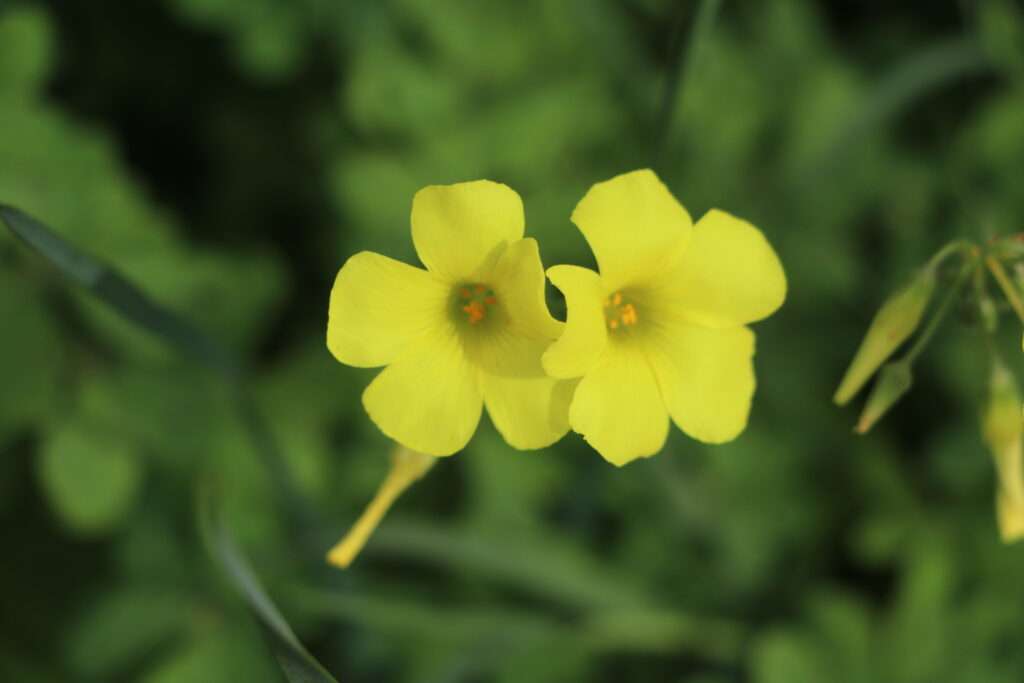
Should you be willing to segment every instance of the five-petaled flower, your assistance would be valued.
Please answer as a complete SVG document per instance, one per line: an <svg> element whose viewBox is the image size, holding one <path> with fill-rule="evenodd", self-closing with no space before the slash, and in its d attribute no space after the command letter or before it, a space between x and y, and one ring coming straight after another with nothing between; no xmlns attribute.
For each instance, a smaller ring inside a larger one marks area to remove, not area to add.
<svg viewBox="0 0 1024 683"><path fill-rule="evenodd" d="M562 324L551 317L544 300L544 273L535 239L524 239L524 212L520 196L506 186L487 180L425 188L414 196L411 219L413 244L425 270L367 251L352 256L339 271L331 294L327 344L336 359L356 367L385 367L365 390L362 401L370 417L387 436L410 449L434 456L450 455L464 448L476 430L484 404L501 435L515 448L534 449L552 444L568 431L568 407L574 383L546 377L540 361L543 352L561 332Z"/></svg>
<svg viewBox="0 0 1024 683"><path fill-rule="evenodd" d="M688 435L704 442L721 443L734 439L745 427L756 382L753 369L754 335L746 325L770 315L784 302L786 277L774 251L757 228L722 211L711 210L693 227L690 216L651 170L639 170L593 186L571 215L596 256L600 274L585 268L563 265L550 268L547 275L566 297L568 312L564 333L543 356L544 367L551 376L564 379L581 378L570 407L569 424L609 461L619 465L660 452L667 438L670 417Z"/></svg>

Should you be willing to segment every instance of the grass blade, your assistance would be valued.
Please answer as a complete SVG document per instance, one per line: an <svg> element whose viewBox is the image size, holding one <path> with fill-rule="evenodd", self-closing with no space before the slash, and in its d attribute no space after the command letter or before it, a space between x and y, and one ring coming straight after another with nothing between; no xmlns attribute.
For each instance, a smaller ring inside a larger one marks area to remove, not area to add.
<svg viewBox="0 0 1024 683"><path fill-rule="evenodd" d="M306 650L262 586L257 576L239 549L223 521L213 508L208 496L201 498L200 521L204 537L208 550L261 626L270 648L289 683L337 683L335 678Z"/></svg>
<svg viewBox="0 0 1024 683"><path fill-rule="evenodd" d="M75 247L39 221L16 208L0 204L0 217L13 234L47 260L64 275L80 286L88 290L127 319L157 336L206 367L232 380L238 379L239 365L223 347L186 320L158 304L113 269Z"/></svg>
<svg viewBox="0 0 1024 683"><path fill-rule="evenodd" d="M230 351L184 318L156 302L112 267L85 253L38 220L19 209L0 203L0 219L14 235L44 258L70 280L89 291L128 320L158 337L181 353L221 376L233 386L238 415L254 448L279 488L279 493L290 511L296 524L303 529L315 528L315 516L298 492L276 440L245 386L241 363ZM315 549L318 554L321 546L317 544ZM312 539L302 537L312 544Z"/></svg>
<svg viewBox="0 0 1024 683"><path fill-rule="evenodd" d="M721 0L702 0L692 21L692 26L684 45L688 11L682 9L670 40L671 50L671 59L667 72L654 128L655 134L653 139L652 166L657 168L667 146L676 110L682 110L685 104L685 87L691 80L699 61L700 49L711 30L721 4Z"/></svg>
<svg viewBox="0 0 1024 683"><path fill-rule="evenodd" d="M866 135L881 127L901 113L916 100L931 91L970 75L986 71L992 66L989 58L977 43L967 38L953 38L932 46L913 55L898 65L875 86L874 91L840 128L819 159L810 164L803 179L808 182L821 178L842 160L848 150L856 148Z"/></svg>

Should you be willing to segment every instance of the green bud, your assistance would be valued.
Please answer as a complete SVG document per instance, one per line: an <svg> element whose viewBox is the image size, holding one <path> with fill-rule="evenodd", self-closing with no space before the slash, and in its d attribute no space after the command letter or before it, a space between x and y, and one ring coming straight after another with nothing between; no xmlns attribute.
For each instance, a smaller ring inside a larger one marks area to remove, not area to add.
<svg viewBox="0 0 1024 683"><path fill-rule="evenodd" d="M890 409L912 386L912 376L910 364L904 361L888 363L882 367L871 393L855 428L856 433L863 434L870 430L878 420L886 414Z"/></svg>
<svg viewBox="0 0 1024 683"><path fill-rule="evenodd" d="M994 301L989 296L984 296L978 300L981 321L985 332L990 335L995 333L998 329L998 310Z"/></svg>
<svg viewBox="0 0 1024 683"><path fill-rule="evenodd" d="M876 314L834 397L834 401L840 405L847 403L867 382L876 371L914 331L920 323L935 287L935 276L933 267L925 267L906 285L890 297Z"/></svg>
<svg viewBox="0 0 1024 683"><path fill-rule="evenodd" d="M994 459L998 478L996 497L996 509L1000 532L1005 543L1024 538L1024 419L1020 391L1014 376L997 357L993 364L989 385L989 394L982 420L983 437Z"/></svg>

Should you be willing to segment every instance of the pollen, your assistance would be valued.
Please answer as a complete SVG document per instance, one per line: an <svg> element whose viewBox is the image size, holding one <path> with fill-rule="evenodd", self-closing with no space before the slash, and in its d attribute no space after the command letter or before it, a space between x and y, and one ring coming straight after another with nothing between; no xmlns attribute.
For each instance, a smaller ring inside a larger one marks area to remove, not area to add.
<svg viewBox="0 0 1024 683"><path fill-rule="evenodd" d="M605 316L608 328L613 331L624 330L636 326L640 319L636 305L626 296L621 292L616 292L604 300Z"/></svg>
<svg viewBox="0 0 1024 683"><path fill-rule="evenodd" d="M492 288L485 284L479 283L459 285L455 290L454 295L455 306L458 312L458 317L473 326L478 326L487 320L493 308L498 305L498 299Z"/></svg>

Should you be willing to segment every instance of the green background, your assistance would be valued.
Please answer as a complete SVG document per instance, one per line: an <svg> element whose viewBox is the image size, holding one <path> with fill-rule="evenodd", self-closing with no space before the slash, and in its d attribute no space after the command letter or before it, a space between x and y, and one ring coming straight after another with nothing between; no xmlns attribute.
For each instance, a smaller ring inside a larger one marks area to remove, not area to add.
<svg viewBox="0 0 1024 683"><path fill-rule="evenodd" d="M994 475L977 425L988 369L981 333L968 307L958 311L917 365L913 392L867 437L851 435L857 409L833 407L830 397L871 316L888 292L948 239L1014 233L1024 229L1024 8L1013 0L946 2L723 2L609 1L300 0L188 0L25 3L0 0L0 200L32 214L239 354L258 415L254 441L228 383L111 312L2 230L0 245L0 681L175 682L281 681L265 639L200 539L197 509L211 497L270 593L310 651L342 682L391 681L967 682L1014 683L1024 679L1024 547L1000 544L993 514ZM415 263L408 223L411 196L423 185L490 177L519 191L545 263L593 263L568 215L590 184L652 164L694 217L720 206L763 229L786 266L791 291L782 311L758 326L758 389L749 427L735 443L707 448L674 431L662 455L616 470L572 435L548 451L522 453L506 447L486 420L465 452L441 463L399 503L350 572L328 569L321 556L358 515L386 471L389 445L360 409L360 393L374 373L337 365L323 345L331 279L348 255L367 248ZM1019 325L1006 317L1000 331L1005 356L1019 369ZM277 461L261 449L270 439L281 447Z"/></svg>

